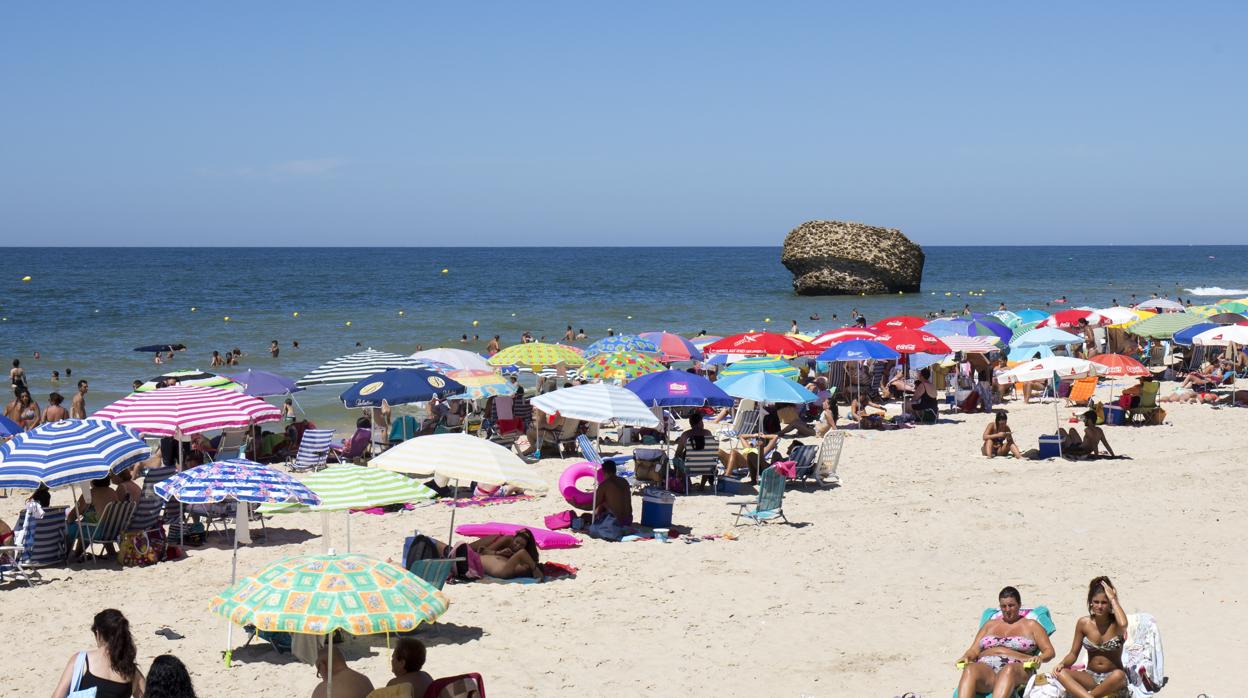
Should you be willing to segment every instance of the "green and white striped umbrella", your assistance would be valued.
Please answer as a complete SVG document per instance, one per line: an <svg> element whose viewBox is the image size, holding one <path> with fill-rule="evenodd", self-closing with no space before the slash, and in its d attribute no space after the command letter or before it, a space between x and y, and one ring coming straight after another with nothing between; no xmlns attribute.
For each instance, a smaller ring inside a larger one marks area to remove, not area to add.
<svg viewBox="0 0 1248 698"><path fill-rule="evenodd" d="M353 509L363 509L430 499L436 496L432 490L417 481L398 473L380 469L349 464L339 464L301 478L301 482L320 497L321 503L316 505L305 505L294 502L262 505L258 511L262 513L289 513L307 511L341 511Z"/></svg>
<svg viewBox="0 0 1248 698"><path fill-rule="evenodd" d="M216 374L195 369L169 372L159 375L144 383L135 392L146 392L155 390L168 379L173 379L178 385L221 388L226 390L243 391L243 386L229 378Z"/></svg>

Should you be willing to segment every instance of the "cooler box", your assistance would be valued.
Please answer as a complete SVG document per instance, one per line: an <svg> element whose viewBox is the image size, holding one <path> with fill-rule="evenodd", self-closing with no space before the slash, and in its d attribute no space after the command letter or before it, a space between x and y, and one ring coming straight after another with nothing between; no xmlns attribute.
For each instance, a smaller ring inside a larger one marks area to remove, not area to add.
<svg viewBox="0 0 1248 698"><path fill-rule="evenodd" d="M1043 435L1039 437L1039 457L1042 459L1055 458L1060 456L1060 436L1056 435Z"/></svg>
<svg viewBox="0 0 1248 698"><path fill-rule="evenodd" d="M672 520L675 495L670 493L657 490L646 490L642 497L642 510L640 522L642 526L653 528L670 528Z"/></svg>
<svg viewBox="0 0 1248 698"><path fill-rule="evenodd" d="M1108 405L1103 408L1105 425L1122 425L1125 421L1125 411L1122 407L1115 405Z"/></svg>

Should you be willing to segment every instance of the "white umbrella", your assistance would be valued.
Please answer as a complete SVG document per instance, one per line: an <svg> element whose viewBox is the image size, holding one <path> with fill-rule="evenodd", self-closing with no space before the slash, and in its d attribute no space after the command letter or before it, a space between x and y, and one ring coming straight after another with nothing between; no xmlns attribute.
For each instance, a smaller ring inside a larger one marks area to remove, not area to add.
<svg viewBox="0 0 1248 698"><path fill-rule="evenodd" d="M939 338L953 351L967 353L985 353L998 350L997 344L988 336L947 335Z"/></svg>
<svg viewBox="0 0 1248 698"><path fill-rule="evenodd" d="M1182 304L1170 299L1158 298L1154 298L1140 303L1135 306L1137 309L1152 310L1157 312L1172 311L1183 311L1184 307Z"/></svg>
<svg viewBox="0 0 1248 698"><path fill-rule="evenodd" d="M1233 344L1240 346L1248 345L1248 326L1238 325L1227 325L1204 331L1194 336L1192 340L1193 344L1199 346L1226 346Z"/></svg>
<svg viewBox="0 0 1248 698"><path fill-rule="evenodd" d="M432 361L446 364L457 370L472 370L495 371L495 367L491 366L486 359L477 353L461 349L447 348L437 348L413 353L410 358L418 360Z"/></svg>
<svg viewBox="0 0 1248 698"><path fill-rule="evenodd" d="M614 419L626 425L648 427L658 427L659 420L636 394L622 387L604 383L596 383L560 389L533 398L530 404L548 414L556 414L571 419L600 423Z"/></svg>
<svg viewBox="0 0 1248 698"><path fill-rule="evenodd" d="M1108 320L1107 324L1112 325L1118 325L1132 323L1140 319L1140 314L1130 308L1122 306L1115 306L1107 308L1097 309L1094 312L1098 315Z"/></svg>
<svg viewBox="0 0 1248 698"><path fill-rule="evenodd" d="M1059 378L1081 378L1105 373L1108 369L1104 365L1077 358L1061 356L1053 356L1020 364L1000 374L997 378L997 383L1004 384L1052 379L1055 375Z"/></svg>

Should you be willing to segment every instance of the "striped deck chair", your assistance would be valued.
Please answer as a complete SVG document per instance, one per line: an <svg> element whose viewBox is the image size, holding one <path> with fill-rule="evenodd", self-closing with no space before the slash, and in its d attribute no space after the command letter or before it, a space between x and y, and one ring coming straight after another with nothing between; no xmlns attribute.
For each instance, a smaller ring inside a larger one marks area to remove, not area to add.
<svg viewBox="0 0 1248 698"><path fill-rule="evenodd" d="M67 557L67 522L66 515L67 507L62 506L44 508L44 517L35 529L34 542L30 563L34 565L43 566L65 563ZM18 523L19 527L24 526L24 511L19 517Z"/></svg>
<svg viewBox="0 0 1248 698"><path fill-rule="evenodd" d="M478 673L471 673L461 675L436 679L429 686L421 698L485 698L485 690L482 676Z"/></svg>
<svg viewBox="0 0 1248 698"><path fill-rule="evenodd" d="M717 443L708 439L702 450L687 449L680 466L685 475L685 495L689 494L690 483L694 477L710 477L712 486L712 493L717 485L719 462Z"/></svg>
<svg viewBox="0 0 1248 698"><path fill-rule="evenodd" d="M330 429L306 429L303 434L298 451L294 458L286 463L287 468L292 472L314 471L326 467L329 454L331 449L334 430Z"/></svg>
<svg viewBox="0 0 1248 698"><path fill-rule="evenodd" d="M155 485L176 475L178 471L176 465L170 465L154 468L149 468L144 474L144 478L142 492L142 496L155 496L154 489Z"/></svg>
<svg viewBox="0 0 1248 698"><path fill-rule="evenodd" d="M6 575L23 580L30 586L34 586L32 577L39 577L39 572L28 567L33 561L33 557L36 535L40 519L25 517L20 527L14 530L15 538L20 536L22 544L0 546L0 584L4 581Z"/></svg>
<svg viewBox="0 0 1248 698"><path fill-rule="evenodd" d="M721 440L725 438L735 437L743 434L758 433L760 426L760 411L757 409L749 409L747 410L738 410L732 424L728 428L722 429L718 432L718 436Z"/></svg>
<svg viewBox="0 0 1248 698"><path fill-rule="evenodd" d="M522 429L527 429L528 424L532 421L533 408L527 396L516 398L513 403L513 418L521 420L522 425Z"/></svg>
<svg viewBox="0 0 1248 698"><path fill-rule="evenodd" d="M96 524L79 524L82 526L85 554L90 555L93 561L98 561L99 557L94 553L94 547L98 545L104 547L110 544L120 545L122 535L128 526L138 503L116 501L108 503Z"/></svg>
<svg viewBox="0 0 1248 698"><path fill-rule="evenodd" d="M215 456L208 456L210 461L233 459L243 457L247 441L247 433L244 429L240 431L223 431L217 446Z"/></svg>
<svg viewBox="0 0 1248 698"><path fill-rule="evenodd" d="M603 463L603 458L597 450L593 441L586 434L582 434L576 437L576 442L581 453L584 459L592 463L599 464ZM618 465L633 459L633 455L620 455L610 455L609 458Z"/></svg>
<svg viewBox="0 0 1248 698"><path fill-rule="evenodd" d="M838 472L839 462L845 438L845 431L833 430L826 433L820 445L813 474L817 482L821 487L831 484L839 485L840 481Z"/></svg>
<svg viewBox="0 0 1248 698"><path fill-rule="evenodd" d="M783 512L783 499L785 488L785 478L773 467L769 467L760 474L757 498L746 501L736 501L728 503L739 507L734 526L738 525L741 518L745 518L757 525L778 518L783 519L785 523L789 523Z"/></svg>
<svg viewBox="0 0 1248 698"><path fill-rule="evenodd" d="M442 589L450 577L457 563L466 561L466 558L428 558L413 561L408 567L408 571L427 582L438 590Z"/></svg>

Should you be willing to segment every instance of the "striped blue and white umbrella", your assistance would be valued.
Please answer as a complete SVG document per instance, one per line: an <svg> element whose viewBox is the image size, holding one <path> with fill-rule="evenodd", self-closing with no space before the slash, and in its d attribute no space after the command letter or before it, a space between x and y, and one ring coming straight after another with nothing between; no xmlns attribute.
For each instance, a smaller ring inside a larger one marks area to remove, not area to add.
<svg viewBox="0 0 1248 698"><path fill-rule="evenodd" d="M548 414L558 414L566 418L598 423L615 420L623 424L652 428L658 426L659 420L635 393L621 387L605 383L595 383L559 389L533 398L530 404Z"/></svg>
<svg viewBox="0 0 1248 698"><path fill-rule="evenodd" d="M176 499L184 503L199 504L221 502L228 499L254 503L273 503L296 502L309 505L320 504L320 498L308 487L292 477L269 466L244 459L230 459L194 467L155 485L155 494L166 500Z"/></svg>
<svg viewBox="0 0 1248 698"><path fill-rule="evenodd" d="M387 352L370 349L334 359L320 366L297 381L297 385L304 387L315 385L334 385L353 384L376 373L393 368L416 368L429 367L428 363L422 364L409 357Z"/></svg>
<svg viewBox="0 0 1248 698"><path fill-rule="evenodd" d="M587 347L583 355L587 358L604 353L611 354L626 351L658 354L660 349L653 342L635 335L620 334L622 335L608 336L594 342Z"/></svg>
<svg viewBox="0 0 1248 698"><path fill-rule="evenodd" d="M104 477L134 465L150 456L150 448L137 432L130 428L112 421L99 419L65 420L44 424L29 431L18 434L0 446L0 488L36 489L40 484L57 487Z"/></svg>

